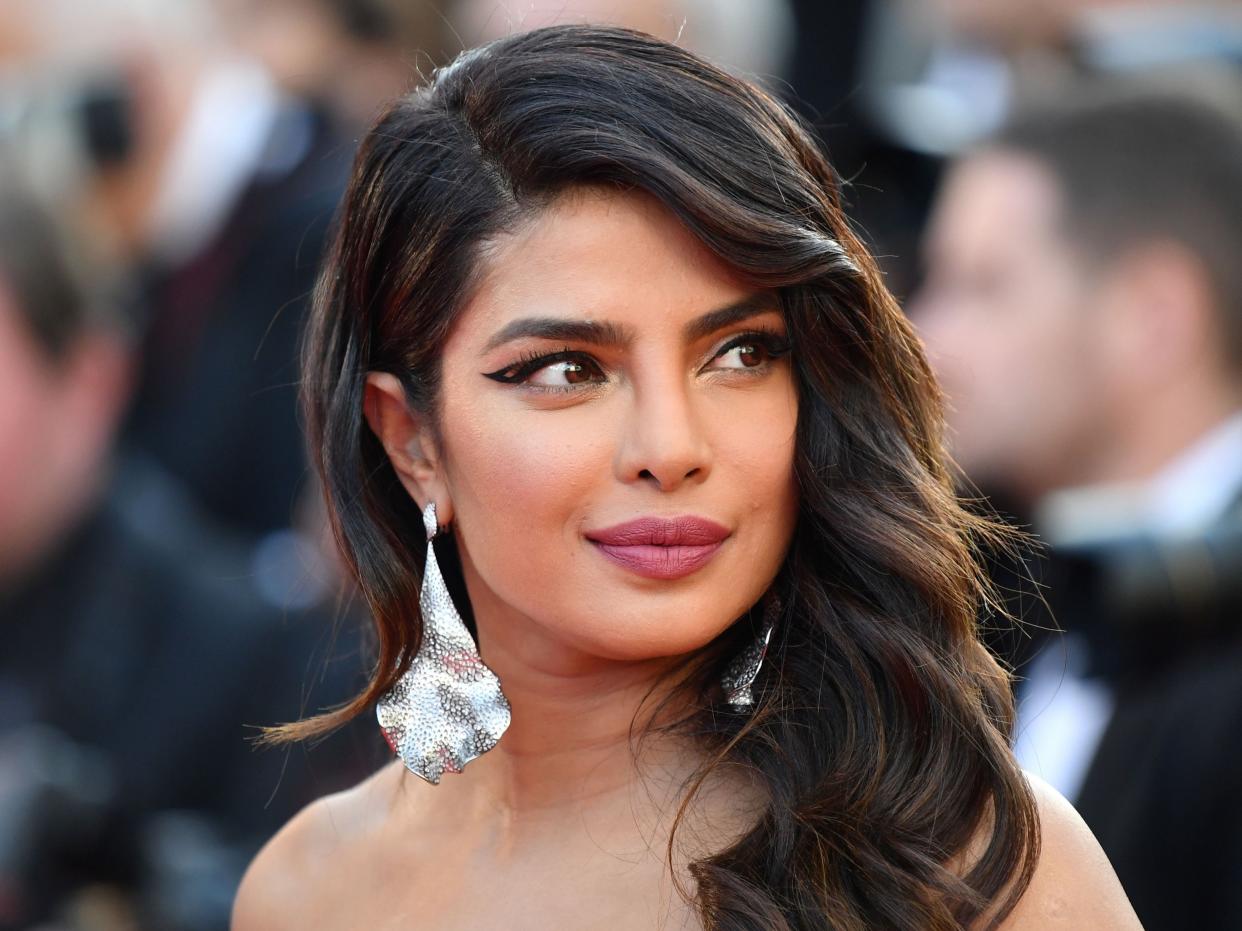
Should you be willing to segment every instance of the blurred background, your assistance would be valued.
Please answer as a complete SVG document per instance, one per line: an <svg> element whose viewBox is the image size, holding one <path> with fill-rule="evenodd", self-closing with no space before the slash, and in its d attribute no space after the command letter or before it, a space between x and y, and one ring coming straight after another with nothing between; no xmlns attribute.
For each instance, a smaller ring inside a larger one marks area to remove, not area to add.
<svg viewBox="0 0 1242 931"><path fill-rule="evenodd" d="M849 211L923 338L944 390L963 494L1035 534L1029 549L987 554L1017 628L997 614L980 619L993 649L1019 672L1016 746L1023 765L1059 787L1098 835L1147 929L1242 928L1242 5L1115 0L492 0L4 0L0 5L0 929L224 929L240 873L261 844L308 800L356 783L388 758L369 718L309 748L254 752L255 726L291 720L349 699L367 678L366 616L340 577L298 427L296 347L317 265L357 141L383 105L469 45L555 21L620 22L675 40L766 86L810 120L843 180Z"/></svg>

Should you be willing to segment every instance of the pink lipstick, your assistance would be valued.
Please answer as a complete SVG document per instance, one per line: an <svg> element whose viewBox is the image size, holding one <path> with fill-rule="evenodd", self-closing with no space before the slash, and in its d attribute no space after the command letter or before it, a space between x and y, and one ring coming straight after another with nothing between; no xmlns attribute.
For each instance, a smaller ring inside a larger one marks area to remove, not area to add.
<svg viewBox="0 0 1242 931"><path fill-rule="evenodd" d="M676 579L691 574L707 563L730 534L729 530L716 522L693 516L682 516L673 518L643 517L597 531L590 531L585 534L606 558L644 577L662 579Z"/></svg>

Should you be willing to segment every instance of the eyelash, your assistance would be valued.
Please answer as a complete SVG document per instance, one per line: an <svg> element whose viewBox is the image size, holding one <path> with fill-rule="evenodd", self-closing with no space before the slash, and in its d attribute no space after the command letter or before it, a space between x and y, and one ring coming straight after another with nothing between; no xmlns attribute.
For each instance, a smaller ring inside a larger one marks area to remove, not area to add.
<svg viewBox="0 0 1242 931"><path fill-rule="evenodd" d="M590 355L567 347L552 353L541 353L538 349L524 353L515 363L486 376L506 384L520 384L541 369L557 361L578 361L587 360L592 366L601 367ZM790 343L783 337L771 331L761 330L752 330L737 335L724 344L712 358L717 358L737 346L755 343L762 347L768 358L765 364L747 369L734 369L733 371L757 372L766 369L767 364L787 354L791 348ZM543 393L567 393L598 385L598 381L564 386L526 385L527 390Z"/></svg>

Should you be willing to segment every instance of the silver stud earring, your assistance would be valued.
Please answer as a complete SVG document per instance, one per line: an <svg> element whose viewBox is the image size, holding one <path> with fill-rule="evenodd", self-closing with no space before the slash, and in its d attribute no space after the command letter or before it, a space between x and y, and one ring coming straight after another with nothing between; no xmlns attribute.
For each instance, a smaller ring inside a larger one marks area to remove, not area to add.
<svg viewBox="0 0 1242 931"><path fill-rule="evenodd" d="M427 538L427 556L420 594L423 635L420 647L408 669L377 704L377 717L387 742L411 772L436 785L444 772L460 773L465 764L494 747L511 722L511 709L496 676L482 661L474 641L453 604L438 565L431 540L439 530L433 501L422 512Z"/></svg>
<svg viewBox="0 0 1242 931"><path fill-rule="evenodd" d="M721 682L726 702L736 710L744 710L753 706L754 702L752 687L765 657L781 604L777 596L771 595L765 607L763 623L759 636L744 651L734 658L724 672Z"/></svg>

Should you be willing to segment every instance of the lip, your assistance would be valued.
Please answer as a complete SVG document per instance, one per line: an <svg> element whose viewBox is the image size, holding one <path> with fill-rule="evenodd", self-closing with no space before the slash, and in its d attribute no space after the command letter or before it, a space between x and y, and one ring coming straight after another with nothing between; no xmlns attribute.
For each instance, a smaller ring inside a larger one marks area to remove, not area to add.
<svg viewBox="0 0 1242 931"><path fill-rule="evenodd" d="M716 522L696 516L681 516L673 518L644 517L585 534L601 554L615 563L644 577L662 579L675 579L689 575L703 566L711 559L731 532Z"/></svg>

